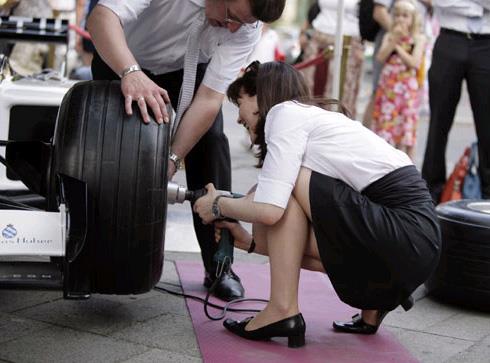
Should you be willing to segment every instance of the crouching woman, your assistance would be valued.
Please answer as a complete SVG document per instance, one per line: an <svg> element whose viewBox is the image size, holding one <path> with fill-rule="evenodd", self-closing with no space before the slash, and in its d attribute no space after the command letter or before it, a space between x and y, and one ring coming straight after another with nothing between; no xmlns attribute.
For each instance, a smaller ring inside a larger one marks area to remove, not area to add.
<svg viewBox="0 0 490 363"><path fill-rule="evenodd" d="M425 183L407 155L391 146L371 131L341 113L325 110L322 103L311 99L306 85L300 74L288 64L274 62L261 64L253 62L228 90L228 96L239 108L239 122L248 130L252 143L259 146L259 164L261 168L256 189L242 199L222 198L210 183L207 187L208 193L195 203L194 209L207 224L224 217L253 223L253 237L238 223L218 222L219 227L229 228L239 247L268 255L270 259L271 286L270 300L265 309L255 316L242 321L226 320L224 326L236 335L253 340L267 340L273 337L288 337L290 348L304 345L305 324L298 305L298 289L300 268L326 272L337 294L343 302L361 310L361 314L346 322L334 322L335 331L351 333L375 334L385 314L401 305L407 310L412 306L411 293L428 278L437 264L440 251L440 233L432 201Z"/></svg>

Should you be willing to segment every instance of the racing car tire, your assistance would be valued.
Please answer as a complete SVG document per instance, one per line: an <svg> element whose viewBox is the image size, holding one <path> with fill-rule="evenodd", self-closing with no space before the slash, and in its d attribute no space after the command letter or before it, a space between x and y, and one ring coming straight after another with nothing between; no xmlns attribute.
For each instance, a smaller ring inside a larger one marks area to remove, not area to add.
<svg viewBox="0 0 490 363"><path fill-rule="evenodd" d="M126 115L119 81L90 81L76 84L66 94L61 105L55 131L51 173L52 196L60 194L56 176L62 174L81 180L87 184L87 233L83 249L67 262L70 288L76 294L102 293L109 294L135 294L150 291L160 279L163 267L165 231L167 204L167 170L170 130L168 125L159 125L153 120L145 125L135 104L131 116ZM90 276L83 284L83 274ZM51 196L51 208L56 204Z"/></svg>
<svg viewBox="0 0 490 363"><path fill-rule="evenodd" d="M490 311L490 200L461 200L448 202L440 205L436 209L441 228L442 240L442 248L440 261L434 273L426 283L430 294L442 301L484 311Z"/></svg>

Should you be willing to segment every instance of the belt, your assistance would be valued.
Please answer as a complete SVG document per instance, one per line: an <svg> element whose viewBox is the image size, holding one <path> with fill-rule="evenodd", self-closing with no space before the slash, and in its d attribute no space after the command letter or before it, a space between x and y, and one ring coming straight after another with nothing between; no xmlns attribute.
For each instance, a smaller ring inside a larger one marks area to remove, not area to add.
<svg viewBox="0 0 490 363"><path fill-rule="evenodd" d="M467 32L456 31L456 30L445 28L441 28L441 33L442 33L464 37L471 40L476 39L474 40L486 39L490 39L490 34L471 33Z"/></svg>

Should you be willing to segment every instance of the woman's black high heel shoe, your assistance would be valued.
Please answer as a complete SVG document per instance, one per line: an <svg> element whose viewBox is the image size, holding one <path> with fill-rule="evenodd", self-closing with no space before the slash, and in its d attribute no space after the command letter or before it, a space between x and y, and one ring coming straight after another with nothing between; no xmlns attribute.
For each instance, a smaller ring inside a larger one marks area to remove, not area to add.
<svg viewBox="0 0 490 363"><path fill-rule="evenodd" d="M375 334L384 319L389 311L378 310L377 313L376 325L372 325L364 322L360 314L357 314L353 316L351 321L347 322L333 321L333 328L338 331L341 332L359 334ZM404 309L406 311L410 310L414 304L413 298L410 296L408 299L401 303L401 305Z"/></svg>
<svg viewBox="0 0 490 363"><path fill-rule="evenodd" d="M293 348L301 347L305 345L305 322L301 313L298 314L293 316L265 326L255 330L249 331L245 330L245 327L253 317L249 317L242 321L237 321L232 319L228 319L223 322L224 327L235 334L246 339L253 340L260 340L267 341L274 337L288 337L288 347Z"/></svg>
<svg viewBox="0 0 490 363"><path fill-rule="evenodd" d="M388 311L383 311L379 310L377 313L377 321L376 325L372 325L364 322L361 315L357 314L353 316L351 321L346 322L336 321L333 322L333 327L336 331L348 333L361 334L375 334L377 331L383 319L387 315Z"/></svg>

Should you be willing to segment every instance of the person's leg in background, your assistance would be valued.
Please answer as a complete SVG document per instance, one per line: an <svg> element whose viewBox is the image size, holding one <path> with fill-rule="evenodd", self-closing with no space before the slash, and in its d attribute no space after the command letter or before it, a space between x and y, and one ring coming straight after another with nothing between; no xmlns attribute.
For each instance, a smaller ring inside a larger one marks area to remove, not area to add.
<svg viewBox="0 0 490 363"><path fill-rule="evenodd" d="M223 190L231 190L231 158L228 140L223 130L223 117L221 109L212 126L187 155L185 161L187 185L190 190L202 189L207 183L213 183L216 189ZM216 278L216 263L212 260L217 248L214 236L214 225L204 225L197 214L193 213L194 228L201 249L201 253L206 272L205 286L209 288ZM221 299L228 301L243 296L244 291L239 278L232 270L228 269L223 272L214 294ZM196 89L203 78L206 67L200 63L196 83Z"/></svg>
<svg viewBox="0 0 490 363"><path fill-rule="evenodd" d="M446 170L445 155L448 136L454 119L456 108L460 100L462 81L465 76L467 57L467 39L461 36L441 33L434 47L432 63L429 73L429 99L431 115L422 171L422 175L429 187L434 202L438 204L446 179Z"/></svg>
<svg viewBox="0 0 490 363"><path fill-rule="evenodd" d="M490 88L490 39L475 39L470 41L469 50L469 67L466 80L467 80L469 96L475 124L476 133L478 141L479 159L479 171L482 188L482 197L486 199L490 198L490 102L490 98L488 92Z"/></svg>
<svg viewBox="0 0 490 363"><path fill-rule="evenodd" d="M362 122L364 126L370 129L372 128L372 122L375 96L380 76L382 70L383 64L379 62L376 58L377 54L382 42L383 36L384 38L385 31L381 29L376 36L374 44L374 49L372 57L372 72L373 76L372 83L372 93L370 98L366 106L364 113Z"/></svg>
<svg viewBox="0 0 490 363"><path fill-rule="evenodd" d="M318 56L318 45L316 41L312 35L311 37L304 47L303 62L311 60ZM316 66L308 66L310 67L302 68L300 71L304 78L307 83L309 89L313 94L313 90L315 81L315 74Z"/></svg>
<svg viewBox="0 0 490 363"><path fill-rule="evenodd" d="M359 92L361 79L363 73L364 53L364 46L362 43L360 38L354 37L350 37L350 48L348 52L347 64L342 87L343 91L341 100L344 106L351 112L352 118L357 119L357 100Z"/></svg>

